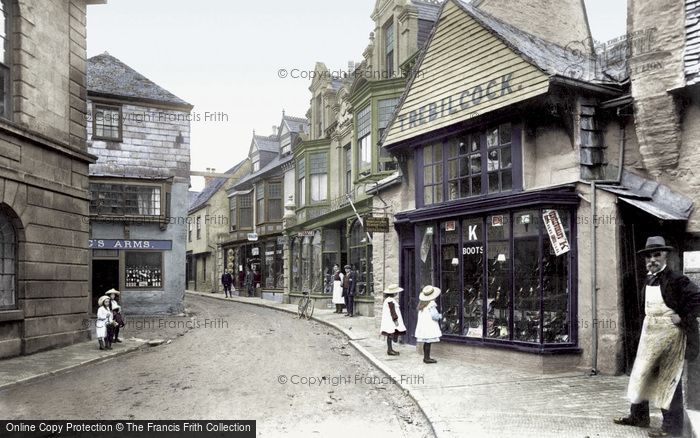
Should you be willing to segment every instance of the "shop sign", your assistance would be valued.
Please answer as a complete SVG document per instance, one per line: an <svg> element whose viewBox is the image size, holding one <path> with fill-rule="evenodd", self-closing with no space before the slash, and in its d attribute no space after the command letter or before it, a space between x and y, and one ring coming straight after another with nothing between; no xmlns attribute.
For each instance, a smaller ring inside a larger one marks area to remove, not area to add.
<svg viewBox="0 0 700 438"><path fill-rule="evenodd" d="M543 215L544 224L550 239L551 244L556 256L562 255L570 251L570 246L562 223L559 215L556 210L544 210Z"/></svg>
<svg viewBox="0 0 700 438"><path fill-rule="evenodd" d="M463 255L482 255L483 253L483 246L474 246L470 247L463 247Z"/></svg>
<svg viewBox="0 0 700 438"><path fill-rule="evenodd" d="M258 239L258 234L256 233L248 233L247 236L248 241L257 241Z"/></svg>
<svg viewBox="0 0 700 438"><path fill-rule="evenodd" d="M89 249L123 250L127 249L131 250L135 249L140 250L172 250L172 241L168 240L136 240L114 239L89 239Z"/></svg>
<svg viewBox="0 0 700 438"><path fill-rule="evenodd" d="M495 227L499 227L503 226L504 222L503 216L501 215L494 215L493 217L492 215L491 225Z"/></svg>
<svg viewBox="0 0 700 438"><path fill-rule="evenodd" d="M366 232L388 233L390 229L389 221L389 217L379 217L369 216L364 218L364 222L363 224Z"/></svg>
<svg viewBox="0 0 700 438"><path fill-rule="evenodd" d="M445 223L445 231L447 232L451 232L456 230L456 221L449 221Z"/></svg>
<svg viewBox="0 0 700 438"><path fill-rule="evenodd" d="M314 237L314 233L316 233L312 230L302 230L304 231L299 231L297 235L299 237Z"/></svg>
<svg viewBox="0 0 700 438"><path fill-rule="evenodd" d="M251 250L251 254L254 256L259 256L260 251L258 247L253 247Z"/></svg>

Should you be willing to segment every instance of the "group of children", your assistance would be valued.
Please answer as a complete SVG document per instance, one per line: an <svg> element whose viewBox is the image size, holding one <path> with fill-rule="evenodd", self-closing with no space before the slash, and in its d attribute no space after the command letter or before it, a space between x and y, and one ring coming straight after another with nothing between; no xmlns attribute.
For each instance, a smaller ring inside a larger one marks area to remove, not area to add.
<svg viewBox="0 0 700 438"><path fill-rule="evenodd" d="M440 289L430 285L424 287L419 296L418 317L414 336L418 342L423 343L424 363L429 364L438 362L430 356L431 344L439 341L442 334L439 323L443 316L438 312L435 300L441 293ZM382 335L386 336L387 342L387 354L392 357L400 354L392 348L392 342L398 342L398 336L407 332L396 298L397 294L404 290L397 285L391 284L384 292L385 299L383 304L380 331Z"/></svg>
<svg viewBox="0 0 700 438"><path fill-rule="evenodd" d="M96 336L97 336L100 350L112 350L111 343L119 343L123 342L118 338L120 328L126 326L121 313L121 308L115 298L121 294L115 289L111 289L98 299L98 306L96 324Z"/></svg>

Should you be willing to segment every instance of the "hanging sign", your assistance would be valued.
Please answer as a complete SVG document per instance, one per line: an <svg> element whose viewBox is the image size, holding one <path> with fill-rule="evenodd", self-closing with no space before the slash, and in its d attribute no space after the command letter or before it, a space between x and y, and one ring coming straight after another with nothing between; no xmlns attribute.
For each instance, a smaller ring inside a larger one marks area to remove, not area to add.
<svg viewBox="0 0 700 438"><path fill-rule="evenodd" d="M556 256L562 255L570 251L570 246L562 223L559 215L556 210L544 210L543 215L544 224L550 239L551 244Z"/></svg>
<svg viewBox="0 0 700 438"><path fill-rule="evenodd" d="M258 234L256 233L248 233L247 236L248 241L257 241L258 239Z"/></svg>
<svg viewBox="0 0 700 438"><path fill-rule="evenodd" d="M387 233L390 231L389 218L385 217L380 217L368 216L364 218L363 224L366 232Z"/></svg>

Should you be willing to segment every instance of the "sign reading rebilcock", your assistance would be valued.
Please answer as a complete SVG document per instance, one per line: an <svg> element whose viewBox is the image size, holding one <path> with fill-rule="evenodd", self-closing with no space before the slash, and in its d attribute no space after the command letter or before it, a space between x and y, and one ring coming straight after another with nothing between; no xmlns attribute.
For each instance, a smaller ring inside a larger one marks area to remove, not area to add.
<svg viewBox="0 0 700 438"><path fill-rule="evenodd" d="M370 232L384 233L388 233L390 229L389 223L389 219L386 217L379 217L369 216L364 218L364 225L365 231Z"/></svg>

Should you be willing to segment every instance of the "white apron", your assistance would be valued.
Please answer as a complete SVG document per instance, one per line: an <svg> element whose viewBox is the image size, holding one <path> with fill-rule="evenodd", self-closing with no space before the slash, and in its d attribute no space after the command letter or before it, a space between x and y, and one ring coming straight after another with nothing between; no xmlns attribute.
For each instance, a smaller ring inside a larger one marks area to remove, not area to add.
<svg viewBox="0 0 700 438"><path fill-rule="evenodd" d="M397 332L400 334L406 333L406 329L398 303L396 303L394 297L389 297L384 300L382 311L380 330L382 334L393 334ZM394 309L398 317L397 323L396 325L392 319L389 307L389 303L394 303Z"/></svg>
<svg viewBox="0 0 700 438"><path fill-rule="evenodd" d="M340 273L340 281L335 280L333 281L332 298L332 303L337 305L346 304L342 295L342 283L344 278L344 274ZM332 277L335 278L335 275Z"/></svg>
<svg viewBox="0 0 700 438"><path fill-rule="evenodd" d="M686 336L682 329L674 324L670 317L676 313L663 302L660 286L646 286L646 316L644 321L638 349L628 387L628 397L631 403L639 403L643 401L650 401L657 407L661 409L668 409L683 371L686 343Z"/></svg>
<svg viewBox="0 0 700 438"><path fill-rule="evenodd" d="M435 302L431 301L424 309L418 312L417 321L415 332L415 335L417 342L431 343L435 342L439 342L439 339L442 335L438 322L433 320L431 309L435 309L437 311Z"/></svg>

